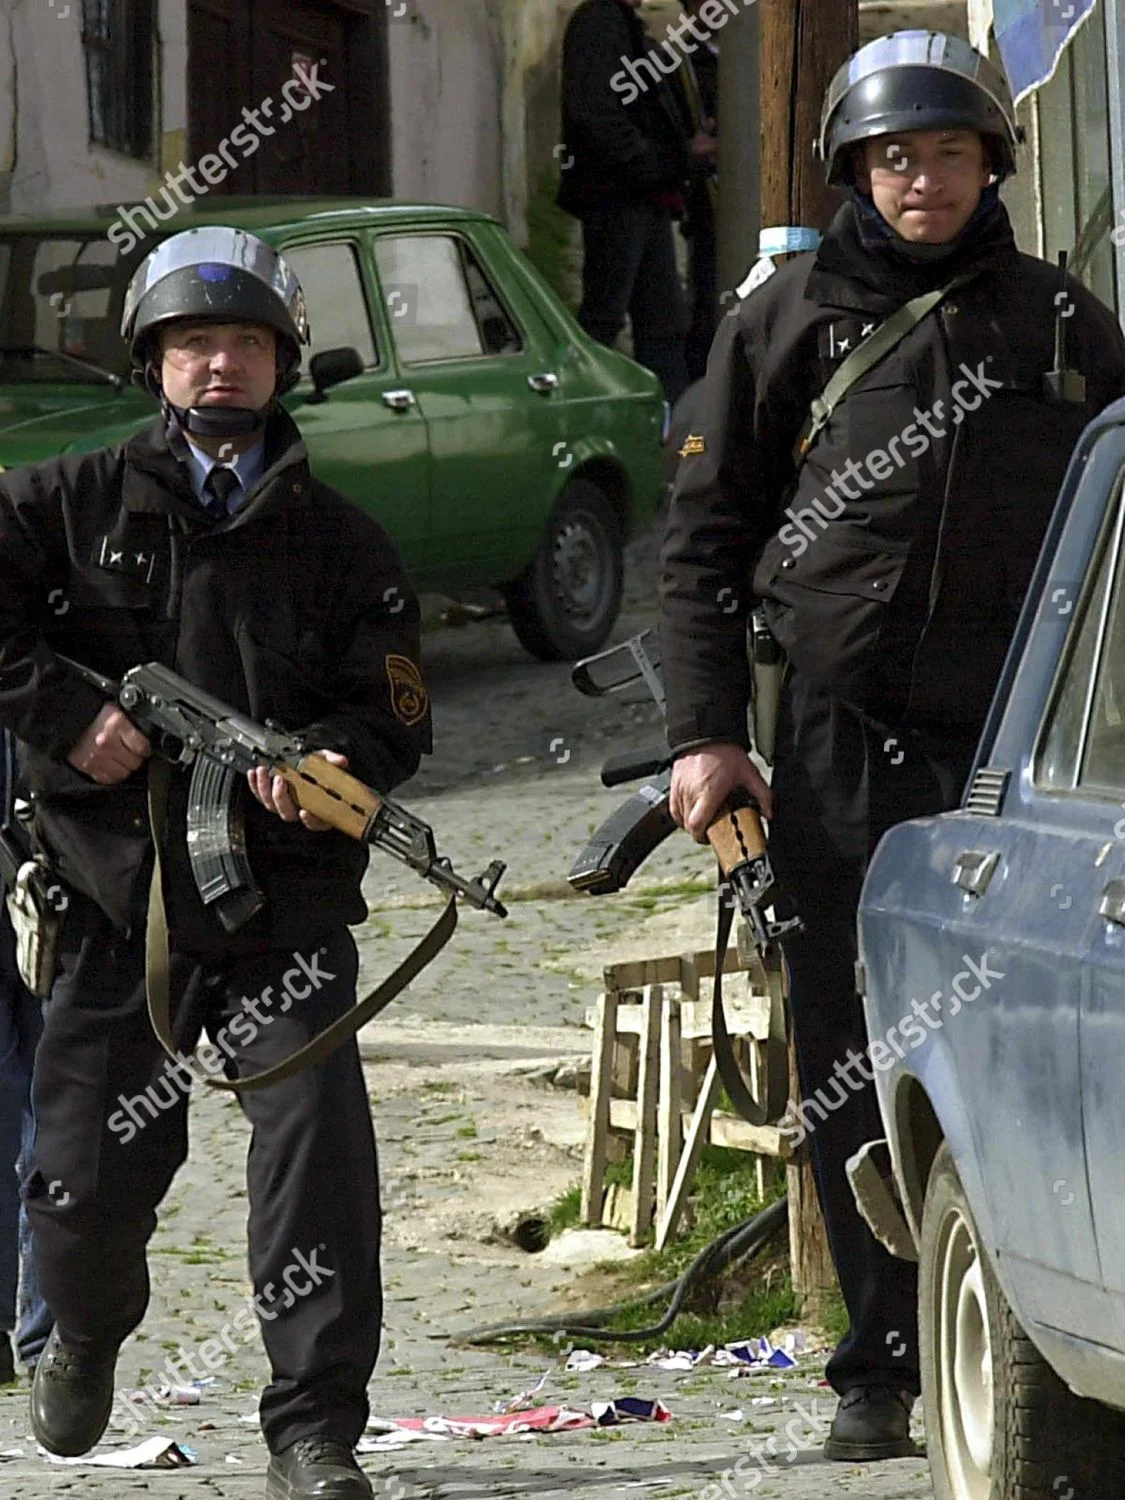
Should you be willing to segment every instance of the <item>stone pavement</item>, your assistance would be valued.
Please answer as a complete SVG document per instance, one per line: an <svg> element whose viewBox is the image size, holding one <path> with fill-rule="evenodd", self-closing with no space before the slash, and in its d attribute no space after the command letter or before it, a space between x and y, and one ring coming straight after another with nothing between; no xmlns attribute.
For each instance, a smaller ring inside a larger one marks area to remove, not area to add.
<svg viewBox="0 0 1125 1500"><path fill-rule="evenodd" d="M720 1369L671 1374L644 1367L566 1375L561 1358L448 1345L450 1332L558 1308L572 1276L564 1240L538 1255L524 1254L505 1234L519 1213L545 1207L579 1178L583 1124L574 1094L546 1088L535 1076L547 1061L588 1056L590 1039L581 1022L606 960L707 942L711 919L709 858L683 837L668 841L625 894L600 902L572 895L565 872L585 837L626 793L601 790L595 772L606 753L652 740L657 721L652 707L589 703L569 688L569 669L530 662L499 621L430 636L426 664L435 698L437 753L400 796L438 829L440 849L473 874L495 855L511 863L503 888L513 912L505 924L467 909L449 949L361 1040L380 1148L386 1227L386 1327L370 1400L378 1416L486 1415L549 1373L538 1400L572 1405L621 1394L660 1397L674 1414L672 1423L538 1437L426 1444L363 1458L380 1497L530 1497L605 1500L618 1496L779 1496L789 1500L919 1500L932 1494L924 1461L857 1467L824 1464L818 1446L834 1404L812 1359L786 1380L730 1379ZM197 1452L197 1467L160 1473L52 1465L37 1455L27 1427L27 1385L0 1392L0 1498L42 1500L55 1495L239 1500L262 1495L266 1455L252 1418L266 1367L257 1333L231 1335L246 1324L244 1161L248 1133L236 1102L208 1095L193 1101L191 1156L164 1204L151 1251L153 1297L147 1320L121 1352L119 1392L156 1379L167 1358L187 1355L196 1374L215 1378L198 1407L142 1407L143 1435L170 1434ZM382 975L438 912L438 904L408 872L375 855L366 885L372 916L359 932L364 978ZM634 546L624 633L652 619L652 540ZM103 1451L129 1435L118 1409Z"/></svg>

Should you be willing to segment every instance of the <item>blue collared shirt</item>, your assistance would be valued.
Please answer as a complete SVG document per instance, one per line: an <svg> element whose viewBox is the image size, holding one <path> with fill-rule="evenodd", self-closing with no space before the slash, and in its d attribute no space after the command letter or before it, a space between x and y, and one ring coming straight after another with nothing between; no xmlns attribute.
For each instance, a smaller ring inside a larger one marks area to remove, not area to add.
<svg viewBox="0 0 1125 1500"><path fill-rule="evenodd" d="M189 453L189 472L193 490L197 499L202 505L204 485L213 467L229 466L234 469L242 486L241 490L233 493L228 504L228 514L234 513L245 500L248 493L264 471L264 439L249 449L233 458L229 464L222 463L201 449L188 436L187 441Z"/></svg>

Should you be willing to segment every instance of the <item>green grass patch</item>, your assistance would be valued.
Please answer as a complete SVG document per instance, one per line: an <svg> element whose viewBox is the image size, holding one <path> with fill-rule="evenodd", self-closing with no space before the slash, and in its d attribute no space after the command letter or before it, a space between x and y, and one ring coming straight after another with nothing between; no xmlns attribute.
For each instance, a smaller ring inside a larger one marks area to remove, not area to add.
<svg viewBox="0 0 1125 1500"><path fill-rule="evenodd" d="M767 1172L765 1199L759 1199L754 1159L747 1153L707 1144L703 1150L689 1198L693 1218L690 1230L659 1253L651 1250L620 1268L635 1283L656 1283L679 1275L702 1249L727 1229L750 1218L783 1195L786 1189L785 1169L783 1163L775 1163L772 1176ZM625 1173L619 1180L631 1181L632 1163L624 1162L607 1171L607 1182L612 1171Z"/></svg>
<svg viewBox="0 0 1125 1500"><path fill-rule="evenodd" d="M645 1353L664 1347L701 1349L710 1344L720 1346L753 1336L760 1336L796 1318L798 1305L788 1272L775 1268L776 1272L766 1284L751 1284L737 1301L725 1296L721 1309L713 1312L683 1312L664 1334L631 1344L626 1347ZM629 1310L608 1325L613 1331L629 1331L654 1326L663 1316L664 1306L656 1305ZM742 1271L742 1277L748 1279L752 1272Z"/></svg>
<svg viewBox="0 0 1125 1500"><path fill-rule="evenodd" d="M551 1239L567 1230L578 1226L580 1220L581 1204L581 1185L575 1185L557 1199L548 1212L547 1217L547 1225Z"/></svg>
<svg viewBox="0 0 1125 1500"><path fill-rule="evenodd" d="M758 1198L755 1162L747 1153L707 1145L697 1170L690 1199L692 1219L689 1231L662 1251L649 1250L626 1263L609 1263L596 1268L588 1280L590 1289L576 1288L581 1301L567 1311L575 1322L581 1308L614 1304L678 1278L702 1250L727 1229L749 1219L785 1193L785 1166L778 1162L767 1178L765 1200ZM720 1345L769 1331L797 1318L799 1304L792 1288L785 1237L779 1233L770 1252L691 1291L682 1314L662 1335L622 1347L643 1352L669 1345L700 1348L711 1343ZM581 1192L577 1185L557 1200L547 1216L552 1236L578 1224ZM612 1331L635 1331L658 1323L667 1303L629 1309L605 1326ZM632 1161L628 1160L607 1165L606 1184L632 1182ZM606 1350L610 1345L584 1336L581 1341ZM544 1338L539 1347L557 1352L558 1343Z"/></svg>

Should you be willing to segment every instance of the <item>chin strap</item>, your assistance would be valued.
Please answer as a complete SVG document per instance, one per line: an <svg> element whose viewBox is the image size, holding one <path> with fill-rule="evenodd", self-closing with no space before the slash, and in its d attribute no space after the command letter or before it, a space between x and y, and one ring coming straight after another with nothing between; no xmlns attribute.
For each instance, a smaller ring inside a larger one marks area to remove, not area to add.
<svg viewBox="0 0 1125 1500"><path fill-rule="evenodd" d="M186 441L187 436L232 440L264 431L274 405L272 401L260 412L239 408L227 408L213 412L208 408L182 408L175 406L162 396L161 409L169 448L177 458L186 461L189 452Z"/></svg>
<svg viewBox="0 0 1125 1500"><path fill-rule="evenodd" d="M159 401L162 416L174 447L179 447L174 441L176 436L188 435L208 438L233 439L258 435L263 432L276 405L276 398L285 383L280 378L274 394L264 408L258 409L223 407L179 407L170 402L161 384L157 365L150 360L143 372L142 383L151 395Z"/></svg>
<svg viewBox="0 0 1125 1500"><path fill-rule="evenodd" d="M183 431L192 436L215 438L239 438L258 434L264 431L273 404L272 399L266 407L259 410L228 407L200 407L180 408L167 401L168 411Z"/></svg>

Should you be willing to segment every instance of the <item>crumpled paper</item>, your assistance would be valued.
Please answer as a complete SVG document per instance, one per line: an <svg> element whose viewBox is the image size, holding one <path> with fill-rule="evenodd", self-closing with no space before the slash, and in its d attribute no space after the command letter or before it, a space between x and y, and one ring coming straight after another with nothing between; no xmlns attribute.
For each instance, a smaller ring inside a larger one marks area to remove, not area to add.
<svg viewBox="0 0 1125 1500"><path fill-rule="evenodd" d="M398 1448L417 1441L514 1436L536 1433L551 1433L617 1425L631 1421L669 1422L672 1414L661 1401L624 1396L615 1400L593 1402L588 1411L554 1405L498 1415L477 1417L451 1417L439 1416L368 1421L368 1428L379 1435L362 1438L358 1452L369 1452Z"/></svg>
<svg viewBox="0 0 1125 1500"><path fill-rule="evenodd" d="M58 1457L39 1447L39 1454L53 1464L69 1466L91 1466L126 1469L172 1469L195 1465L198 1460L193 1450L170 1439L158 1435L147 1439L131 1448L75 1458Z"/></svg>
<svg viewBox="0 0 1125 1500"><path fill-rule="evenodd" d="M781 1346L775 1346L764 1336L728 1344L720 1348L710 1344L701 1350L681 1349L661 1349L651 1353L643 1363L668 1372L686 1372L708 1365L730 1368L732 1375L767 1369L788 1370L796 1367L796 1356L807 1353L807 1338L802 1330L786 1333ZM586 1349L572 1349L568 1355L565 1368L568 1373L585 1373L604 1367L619 1369L640 1367L642 1361L613 1359Z"/></svg>

